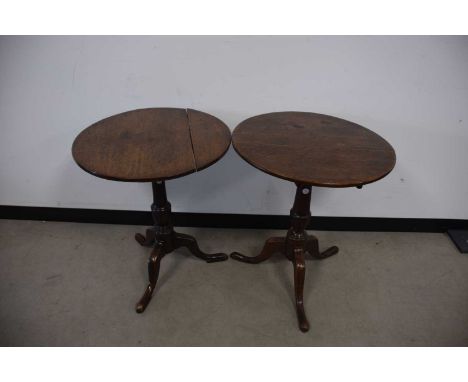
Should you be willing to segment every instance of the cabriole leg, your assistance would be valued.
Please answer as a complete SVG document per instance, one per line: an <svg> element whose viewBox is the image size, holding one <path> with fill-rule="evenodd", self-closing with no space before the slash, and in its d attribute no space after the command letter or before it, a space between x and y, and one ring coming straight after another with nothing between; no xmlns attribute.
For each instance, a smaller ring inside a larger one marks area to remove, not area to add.
<svg viewBox="0 0 468 382"><path fill-rule="evenodd" d="M148 260L148 269L149 283L143 295L140 300L136 306L136 312L141 313L145 310L150 301L156 285L159 275L160 267L160 263L163 256L163 243L157 243L152 252Z"/></svg>
<svg viewBox="0 0 468 382"><path fill-rule="evenodd" d="M285 237L273 237L268 239L267 239L261 252L256 256L252 257L246 256L237 252L231 253L231 258L239 261L253 264L257 264L264 261L268 259L275 253L279 252L284 253L285 249Z"/></svg>

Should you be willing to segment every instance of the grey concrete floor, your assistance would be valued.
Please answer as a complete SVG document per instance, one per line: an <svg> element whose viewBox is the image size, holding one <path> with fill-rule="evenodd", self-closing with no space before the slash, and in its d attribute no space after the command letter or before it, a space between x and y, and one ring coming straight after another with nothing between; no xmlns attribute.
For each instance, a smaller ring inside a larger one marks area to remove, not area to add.
<svg viewBox="0 0 468 382"><path fill-rule="evenodd" d="M147 283L146 262L150 249L141 247L132 239L135 232L144 232L144 227L115 225L0 220L0 345L11 346L468 346L468 255L460 254L445 234L346 232L314 232L323 247L338 245L341 253L324 261L308 260L306 264L305 304L311 328L307 334L298 330L294 307L292 265L280 254L257 266L232 261L208 264L192 256L184 248L163 258L159 283L152 301L143 315L135 314L134 307ZM179 231L195 235L202 249L208 252L237 250L249 255L257 254L267 237L285 233L276 231L178 228Z"/></svg>

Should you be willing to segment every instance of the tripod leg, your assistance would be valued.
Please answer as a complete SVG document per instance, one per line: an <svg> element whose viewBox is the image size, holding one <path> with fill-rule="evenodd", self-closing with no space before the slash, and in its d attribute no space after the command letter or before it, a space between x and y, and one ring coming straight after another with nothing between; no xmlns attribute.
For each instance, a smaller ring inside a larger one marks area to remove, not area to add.
<svg viewBox="0 0 468 382"><path fill-rule="evenodd" d="M251 257L243 255L237 252L231 253L231 258L239 261L253 264L257 264L266 260L270 258L274 253L279 252L285 252L285 238L281 237L272 237L267 239L261 252L257 256Z"/></svg>
<svg viewBox="0 0 468 382"><path fill-rule="evenodd" d="M299 323L299 327L302 332L307 332L309 329L309 324L305 313L303 299L303 292L305 276L305 272L304 251L302 248L297 248L293 250L294 260L293 259L294 272L294 282L296 305L296 310Z"/></svg>
<svg viewBox="0 0 468 382"><path fill-rule="evenodd" d="M306 242L306 251L313 257L319 259L324 259L329 257L338 253L339 249L335 246L333 246L322 252L319 252L319 249L317 237L309 236Z"/></svg>
<svg viewBox="0 0 468 382"><path fill-rule="evenodd" d="M158 279L160 267L160 261L164 254L162 245L158 243L154 248L149 258L148 263L148 267L149 283L143 295L139 301L136 306L136 312L141 313L145 310L150 301Z"/></svg>
<svg viewBox="0 0 468 382"><path fill-rule="evenodd" d="M324 259L334 255L338 253L339 252L339 248L336 246L332 246L319 254L319 256L316 256L320 259Z"/></svg>
<svg viewBox="0 0 468 382"><path fill-rule="evenodd" d="M222 253L208 254L201 251L197 243L196 239L192 236L185 234L180 233L176 233L174 242L175 248L186 247L192 254L201 259L209 263L211 262L215 262L227 260L227 255Z"/></svg>
<svg viewBox="0 0 468 382"><path fill-rule="evenodd" d="M150 228L146 230L146 237L140 233L136 233L135 235L135 239L139 244L143 246L150 247L154 245L156 236L154 229Z"/></svg>

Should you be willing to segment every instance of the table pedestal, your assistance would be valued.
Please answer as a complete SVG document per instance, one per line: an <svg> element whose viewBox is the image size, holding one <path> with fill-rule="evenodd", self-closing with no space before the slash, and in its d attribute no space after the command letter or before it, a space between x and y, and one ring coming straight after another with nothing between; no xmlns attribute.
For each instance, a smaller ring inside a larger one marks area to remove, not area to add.
<svg viewBox="0 0 468 382"><path fill-rule="evenodd" d="M304 258L307 251L313 258L323 259L338 253L338 247L334 246L322 252L319 251L318 240L315 236L308 235L305 230L311 216L310 211L311 189L311 185L305 185L297 184L297 188L293 207L290 212L291 220L291 226L288 231L286 237L272 237L267 239L262 250L259 255L253 257L249 257L236 252L231 253L232 258L239 261L253 264L257 264L270 258L274 253L279 252L283 253L293 264L294 270L294 280L296 308L300 331L307 332L309 329L309 324L305 313L303 299L303 291L305 275L305 263Z"/></svg>
<svg viewBox="0 0 468 382"><path fill-rule="evenodd" d="M161 259L167 254L181 247L185 247L195 256L207 262L214 262L227 260L227 255L222 253L211 254L207 254L201 251L194 237L174 231L171 219L171 204L167 201L165 182L163 181L152 182L153 190L153 203L151 207L154 222L154 226L146 230L146 236L138 233L135 236L136 241L143 246L154 247L148 259L148 267L149 283L143 295L136 306L136 313L142 313L145 309L150 301L158 279Z"/></svg>

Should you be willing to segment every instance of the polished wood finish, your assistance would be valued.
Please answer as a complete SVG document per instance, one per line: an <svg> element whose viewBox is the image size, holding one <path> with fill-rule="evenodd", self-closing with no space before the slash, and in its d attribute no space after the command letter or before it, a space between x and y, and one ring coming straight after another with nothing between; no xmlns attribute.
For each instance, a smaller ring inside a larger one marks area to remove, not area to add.
<svg viewBox="0 0 468 382"><path fill-rule="evenodd" d="M337 118L320 114L297 112L283 112L266 114L250 118L239 124L233 132L233 145L238 154L254 167L272 175L295 182L297 187L294 203L290 213L291 225L285 237L274 237L267 240L262 250L257 256L251 257L235 252L231 254L232 258L239 261L254 264L267 260L275 253L281 253L293 263L296 310L300 330L306 333L309 329L309 323L306 316L303 299L303 293L305 277L305 253L317 259L325 259L339 252L335 245L320 253L317 237L307 234L305 229L310 219L310 207L312 186L339 187L355 186L360 188L365 184L373 182L387 175L394 167L396 158L393 148L381 137L369 130L354 123Z"/></svg>
<svg viewBox="0 0 468 382"><path fill-rule="evenodd" d="M209 166L223 156L230 146L231 136L230 131L222 121L208 114L191 109L187 109L190 130L196 167L198 171Z"/></svg>
<svg viewBox="0 0 468 382"><path fill-rule="evenodd" d="M80 133L73 143L72 152L74 159L81 168L95 176L111 180L147 182L171 179L186 175L211 165L224 155L230 144L230 131L222 121L206 113L190 109L164 108L149 108L125 112L104 119L92 125Z"/></svg>
<svg viewBox="0 0 468 382"><path fill-rule="evenodd" d="M153 247L148 260L148 276L149 282L135 310L140 314L145 310L153 295L158 279L162 258L169 253L182 247L186 248L195 256L207 262L227 261L227 255L222 253L208 254L201 251L194 237L174 231L171 216L171 206L166 196L165 180L179 177L205 168L219 160L229 148L231 135L229 130L223 122L208 114L190 109L160 108L150 108L125 112L102 120L92 125L79 134L73 143L72 152L74 159L80 167L91 174L102 178L123 181L152 182L153 192L153 203L151 207L154 226L146 230L146 235L136 234L135 239L142 246Z"/></svg>
<svg viewBox="0 0 468 382"><path fill-rule="evenodd" d="M227 260L227 255L222 253L208 254L201 251L194 237L174 231L171 219L171 205L167 199L165 185L165 181L158 181L153 183L153 197L154 201L151 207L153 218L155 223L153 227L146 230L146 236L138 233L134 236L136 240L141 246L154 247L148 259L148 273L149 283L136 307L136 312L141 313L145 310L152 297L158 278L161 260L166 254L170 253L179 248L184 247L188 249L193 255L209 263Z"/></svg>
<svg viewBox="0 0 468 382"><path fill-rule="evenodd" d="M310 219L310 206L311 186L298 184L294 204L290 212L291 222L291 227L288 231L286 237L274 237L267 239L263 248L259 255L252 257L246 256L237 252L232 252L231 257L236 260L252 264L257 264L268 259L275 253L281 253L293 263L294 275L294 284L297 316L300 330L304 332L309 331L309 324L305 313L303 299L303 292L305 276L305 252L316 259L323 259L338 253L338 247L334 246L322 252L319 251L318 241L316 237L308 234L305 229Z"/></svg>
<svg viewBox="0 0 468 382"><path fill-rule="evenodd" d="M396 160L395 153L390 144L377 134L357 124L338 118L321 114L300 112L279 112L255 116L240 123L234 131L232 137L233 147L242 158L255 167L269 174L291 181L315 186L338 187L360 186L381 179L393 169Z"/></svg>

